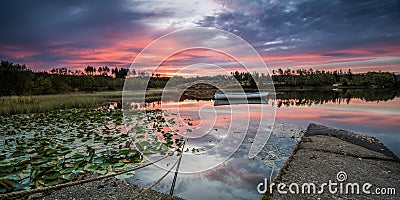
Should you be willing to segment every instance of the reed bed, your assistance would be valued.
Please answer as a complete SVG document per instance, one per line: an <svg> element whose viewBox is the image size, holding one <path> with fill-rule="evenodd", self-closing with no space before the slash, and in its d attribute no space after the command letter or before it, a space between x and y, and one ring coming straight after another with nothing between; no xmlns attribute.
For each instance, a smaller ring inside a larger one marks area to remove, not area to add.
<svg viewBox="0 0 400 200"><path fill-rule="evenodd" d="M106 104L108 102L120 102L122 97L122 91L114 91L112 92L84 93L61 94L53 95L24 96L12 96L0 97L0 115L20 114L25 113L47 112L53 110L75 108L92 108Z"/></svg>

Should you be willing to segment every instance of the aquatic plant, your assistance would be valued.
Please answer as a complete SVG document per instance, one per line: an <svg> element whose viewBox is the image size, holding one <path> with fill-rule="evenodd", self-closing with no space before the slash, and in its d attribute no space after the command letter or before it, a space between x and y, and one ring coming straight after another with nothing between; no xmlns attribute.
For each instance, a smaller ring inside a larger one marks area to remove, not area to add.
<svg viewBox="0 0 400 200"><path fill-rule="evenodd" d="M121 110L96 109L68 109L42 113L12 115L0 118L0 193L17 190L37 188L48 186L71 180L88 171L92 171L102 174L113 173L132 168L145 159L143 154L154 154L171 150L174 146L182 141L173 139L170 132L165 131L168 135L155 136L154 132L163 130L165 121L162 110L147 111L141 110L131 110L131 119L127 123L127 127L123 121L123 115ZM129 173L116 178L125 178L133 176L133 173ZM140 140L141 137L147 137L146 140Z"/></svg>

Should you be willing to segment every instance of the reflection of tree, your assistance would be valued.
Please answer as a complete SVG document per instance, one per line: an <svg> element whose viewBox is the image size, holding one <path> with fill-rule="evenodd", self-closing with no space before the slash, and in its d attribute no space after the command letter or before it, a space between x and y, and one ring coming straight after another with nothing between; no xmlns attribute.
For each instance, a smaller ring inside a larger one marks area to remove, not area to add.
<svg viewBox="0 0 400 200"><path fill-rule="evenodd" d="M302 91L277 91L276 98L276 103L278 107L287 106L307 106L330 103L341 104L349 104L352 100L357 99L364 101L372 101L376 102L392 100L398 95L399 95L398 91L389 89L385 90L379 89L368 90L362 89L346 89L348 90L336 91L318 91L314 90ZM170 92L172 96L181 95L179 101L190 100L212 100L214 92L218 90L218 89L210 85L204 84L196 84L187 89L181 94L178 92ZM146 103L152 103L156 101L161 101L161 92L160 92L149 95L146 95Z"/></svg>
<svg viewBox="0 0 400 200"><path fill-rule="evenodd" d="M348 90L336 91L291 91L277 92L276 96L277 102L277 107L286 106L303 106L305 105L310 106L314 104L323 104L333 102L331 103L343 104L341 103L349 104L352 99L360 99L364 101L385 101L393 99L396 97L397 91L388 89L389 90L375 89L371 90L355 89L346 89Z"/></svg>

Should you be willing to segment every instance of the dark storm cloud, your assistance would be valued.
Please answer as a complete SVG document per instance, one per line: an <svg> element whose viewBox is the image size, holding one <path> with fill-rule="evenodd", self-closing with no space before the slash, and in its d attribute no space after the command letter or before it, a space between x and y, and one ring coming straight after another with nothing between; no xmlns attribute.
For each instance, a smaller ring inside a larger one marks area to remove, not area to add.
<svg viewBox="0 0 400 200"><path fill-rule="evenodd" d="M80 38L85 39L90 39L89 36L102 37L107 37L107 32L114 29L121 31L133 28L140 29L144 26L139 20L145 19L155 16L151 13L146 13L134 12L128 9L125 1L116 1L112 3L108 1L49 1L1 1L0 12L0 22L2 27L0 43L20 43L27 44L34 43L35 45L40 44L45 41L71 40L75 41Z"/></svg>
<svg viewBox="0 0 400 200"><path fill-rule="evenodd" d="M275 3L263 3L266 1L254 1L250 2L244 0L233 3L226 3L227 12L223 12L216 16L208 16L198 23L203 26L213 26L227 30L237 34L251 43L260 51L266 51L271 53L276 51L282 54L283 50L293 53L313 53L334 51L340 49L392 45L400 45L400 6L399 1L383 1L379 0L369 1L351 1L343 0L323 1L319 0L303 1L278 1ZM264 43L272 41L282 41L281 43L272 45Z"/></svg>
<svg viewBox="0 0 400 200"><path fill-rule="evenodd" d="M116 1L111 2L103 0L97 1L56 1L48 0L38 1L35 0L31 1L0 1L0 22L2 29L0 32L0 46L4 49L0 54L0 59L8 59L11 54L26 52L27 55L20 59L14 57L13 61L18 62L28 62L55 63L64 60L68 60L79 59L79 52L75 57L69 54L76 52L113 46L113 42L120 40L129 40L133 41L142 37L152 37L153 32L148 32L148 28L144 20L156 20L162 13L154 13L135 10L135 6L139 5L139 2ZM124 50L132 52L139 52L142 47L138 47L126 46Z"/></svg>
<svg viewBox="0 0 400 200"><path fill-rule="evenodd" d="M272 63L279 65L301 65L300 61L307 65L316 65L328 63L332 61L355 61L379 58L398 57L400 42L400 1L368 1L324 0L297 1L283 0L278 1L258 0L237 0L201 1L194 3L184 0L165 1L161 0L140 1L132 0L111 1L103 0L89 1L67 0L63 1L43 0L20 1L2 0L0 4L0 59L15 62L28 64L30 67L44 69L57 65L72 66L112 64L125 67L131 63L135 55L154 39L164 34L178 29L204 26L220 28L236 34L248 41L267 59L275 59ZM213 37L199 33L188 36L168 45L177 45ZM221 43L221 49L234 48L234 44ZM188 64L189 59L176 60L176 64ZM193 60L206 60L200 55L189 57Z"/></svg>

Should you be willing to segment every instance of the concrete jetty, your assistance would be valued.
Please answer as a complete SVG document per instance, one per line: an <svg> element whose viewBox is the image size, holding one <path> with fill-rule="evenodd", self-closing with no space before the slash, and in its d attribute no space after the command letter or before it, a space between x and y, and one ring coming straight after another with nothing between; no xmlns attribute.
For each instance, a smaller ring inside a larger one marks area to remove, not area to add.
<svg viewBox="0 0 400 200"><path fill-rule="evenodd" d="M306 132L277 176L270 185L269 189L262 197L262 199L400 199L400 159L381 142L377 138L315 124L310 124Z"/></svg>

